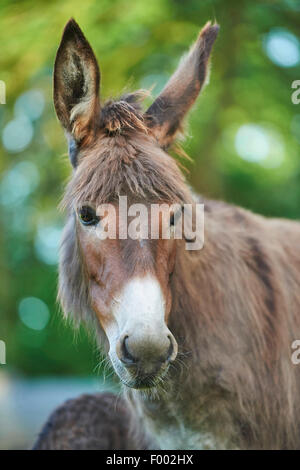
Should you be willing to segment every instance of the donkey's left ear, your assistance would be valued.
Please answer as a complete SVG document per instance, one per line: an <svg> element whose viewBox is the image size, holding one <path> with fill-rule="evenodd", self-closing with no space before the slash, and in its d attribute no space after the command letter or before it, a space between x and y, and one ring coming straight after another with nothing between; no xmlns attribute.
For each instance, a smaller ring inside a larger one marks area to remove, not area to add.
<svg viewBox="0 0 300 470"><path fill-rule="evenodd" d="M146 112L146 118L148 118L148 124L161 147L166 148L171 144L174 139L177 132L181 130L182 122L187 112L195 101L207 77L209 65L209 58L214 41L215 42L219 29L219 25L208 22L201 31L196 42L192 47L189 53L184 57L179 66L161 93L158 97Z"/></svg>
<svg viewBox="0 0 300 470"><path fill-rule="evenodd" d="M60 45L56 56L54 72L54 103L57 115L65 130L72 135L73 139L77 142L90 138L95 131L97 118L99 118L100 109L99 96L100 74L98 64L92 49L78 25L72 18L67 24L64 30Z"/></svg>

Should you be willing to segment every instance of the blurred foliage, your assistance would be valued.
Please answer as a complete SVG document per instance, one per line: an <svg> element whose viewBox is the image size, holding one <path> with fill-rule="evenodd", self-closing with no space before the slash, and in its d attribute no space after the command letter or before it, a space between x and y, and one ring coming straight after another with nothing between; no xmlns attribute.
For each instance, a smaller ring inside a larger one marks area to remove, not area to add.
<svg viewBox="0 0 300 470"><path fill-rule="evenodd" d="M54 59L64 25L72 15L78 21L95 51L100 63L102 75L101 94L104 99L121 93L125 87L134 89L154 85L153 95L158 93L175 67L181 55L195 38L200 28L208 19L217 20L221 26L221 32L214 49L210 84L204 91L190 117L184 148L194 161L186 165L189 171L187 178L196 190L210 197L223 199L267 215L300 218L300 108L291 101L291 83L300 77L299 59L288 66L274 61L267 49L266 42L270 34L289 33L294 40L294 48L290 53L297 56L300 6L299 2L291 0L240 1L226 0L100 0L28 0L16 1L2 0L0 4L0 79L6 83L6 105L0 105L0 157L1 179L0 197L1 219L0 241L2 246L0 281L0 339L7 341L7 368L30 375L55 374L86 374L95 370L98 358L85 333L81 331L76 337L70 326L64 324L55 301L57 273L56 256L58 234L63 224L63 215L56 210L70 169L66 154L66 143L52 106L52 73ZM30 318L30 300L22 303L22 298L39 298L46 325L32 328L34 317ZM25 95L34 89L38 95Z"/></svg>

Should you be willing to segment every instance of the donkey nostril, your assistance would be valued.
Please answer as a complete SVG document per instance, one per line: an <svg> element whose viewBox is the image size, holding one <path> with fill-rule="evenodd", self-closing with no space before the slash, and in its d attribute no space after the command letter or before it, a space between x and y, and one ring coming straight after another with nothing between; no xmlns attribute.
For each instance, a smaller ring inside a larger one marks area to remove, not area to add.
<svg viewBox="0 0 300 470"><path fill-rule="evenodd" d="M176 348L174 345L174 343L171 336L169 334L168 336L168 340L169 338L170 343L167 356L167 361L169 362L174 360L177 354L177 345L175 341Z"/></svg>
<svg viewBox="0 0 300 470"><path fill-rule="evenodd" d="M170 361L171 357L172 357L173 351L174 350L172 341L170 336L168 336L169 341L170 343L167 355L167 361Z"/></svg>
<svg viewBox="0 0 300 470"><path fill-rule="evenodd" d="M128 341L128 336L125 336L123 341L122 344L122 355L120 359L123 363L129 365L133 365L137 363L137 359L135 359L129 351L128 348L127 339Z"/></svg>

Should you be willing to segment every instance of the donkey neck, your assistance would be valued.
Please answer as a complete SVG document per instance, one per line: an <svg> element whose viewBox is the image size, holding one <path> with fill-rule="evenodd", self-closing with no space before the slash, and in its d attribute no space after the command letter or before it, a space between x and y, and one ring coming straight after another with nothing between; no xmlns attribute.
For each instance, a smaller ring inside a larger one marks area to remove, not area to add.
<svg viewBox="0 0 300 470"><path fill-rule="evenodd" d="M175 268L171 278L172 300L172 307L168 324L178 343L178 357L170 367L162 388L148 393L131 391L137 413L142 417L151 436L158 436L159 445L163 448L183 448L190 449L234 447L231 440L234 434L234 418L231 414L231 400L229 391L223 387L222 376L222 363L219 352L212 348L212 344L216 344L223 348L217 325L217 316L221 319L222 311L217 309L219 299L212 281L215 274L216 264L213 258L221 256L222 247L217 246L215 222L206 221L206 245L201 251L186 251L182 242L177 248ZM215 419L217 413L219 420ZM222 426L217 425L221 422Z"/></svg>

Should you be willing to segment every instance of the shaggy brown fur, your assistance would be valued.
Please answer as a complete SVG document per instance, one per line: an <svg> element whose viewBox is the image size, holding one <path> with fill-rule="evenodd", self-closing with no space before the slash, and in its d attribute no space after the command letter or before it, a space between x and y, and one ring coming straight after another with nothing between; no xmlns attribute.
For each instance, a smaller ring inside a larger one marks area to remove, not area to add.
<svg viewBox="0 0 300 470"><path fill-rule="evenodd" d="M137 430L130 426L132 419L131 414L123 400L110 393L104 393L96 395L83 395L75 399L69 400L53 412L40 434L33 448L35 450L106 450L115 449L126 450L147 448L147 444L144 441L142 430L137 436Z"/></svg>
<svg viewBox="0 0 300 470"><path fill-rule="evenodd" d="M57 114L68 131L74 127L72 138L77 139L78 163L63 201L70 214L65 230L61 248L59 297L66 314L93 324L99 343L107 347L105 330L109 317L109 306L114 294L132 275L145 269L145 263L157 275L166 299L168 327L177 340L179 350L178 359L170 367L160 386L144 391L128 389L125 394L137 422L141 422L156 447L175 449L225 448L256 449L300 449L300 406L297 392L300 388L300 368L291 363L291 345L294 339L300 338L300 224L278 219L269 219L221 202L205 201L205 245L201 251L186 251L184 240L174 240L169 243L149 241L144 248L129 240L92 245L83 233L73 210L85 203L115 202L122 193L135 201L154 202L188 202L194 199L175 162L163 149L170 145L177 131L181 128L183 116L195 99L206 77L208 57L219 27L208 24L202 31L195 45L158 99L144 116L134 102L134 96L130 95L101 108L93 128L85 131L89 138L78 139L75 134L78 122L91 114L84 106L77 106L76 112L71 111L66 125L59 104L65 94L60 88L55 89ZM83 42L88 52L77 72L85 83L75 104L86 101L84 94L96 72L88 73L92 58L89 43ZM85 40L76 31L77 25L71 22L71 29L76 38L69 47L70 32L68 26L58 53L66 55L65 49ZM56 74L68 77L73 68L58 57ZM99 309L99 297L103 305Z"/></svg>

